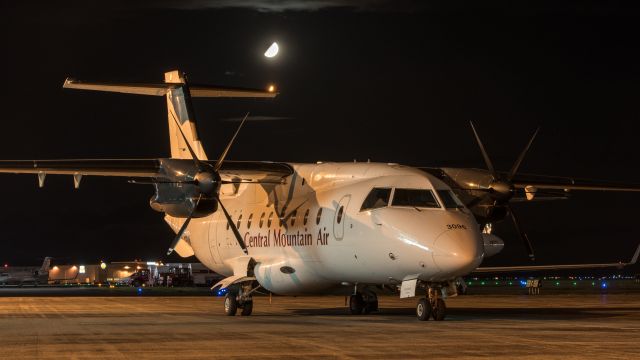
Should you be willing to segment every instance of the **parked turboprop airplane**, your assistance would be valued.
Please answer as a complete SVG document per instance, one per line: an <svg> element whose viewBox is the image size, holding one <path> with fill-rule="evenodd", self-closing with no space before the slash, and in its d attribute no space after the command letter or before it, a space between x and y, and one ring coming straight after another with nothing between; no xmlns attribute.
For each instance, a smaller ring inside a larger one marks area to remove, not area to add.
<svg viewBox="0 0 640 360"><path fill-rule="evenodd" d="M67 79L63 86L67 88L161 96L166 94L171 158L127 160L64 160L0 161L0 172L37 174L41 188L47 174L72 174L76 188L84 175L115 176L139 179L130 182L154 185L155 193L150 202L151 208L165 214L165 220L177 234L169 249L184 257L194 255L209 268L227 277L215 286L229 290L224 301L226 314L235 315L239 307L242 315L250 315L253 309L252 294L261 287L275 294L296 295L315 293L351 294L350 309L353 314L378 310L375 286L398 288L402 297L415 297L417 292L427 294L417 304L417 318L443 320L446 312L444 298L456 295L455 279L475 271L486 256L494 255L502 249L503 242L481 226L505 217L517 189L524 188L530 199L543 189L592 189L640 191L640 186L589 184L562 178L528 179L516 174L526 149L508 174L496 172L480 141L489 170L440 168L420 169L394 164L372 163L300 163L228 161L226 157L246 117L218 160L208 160L197 133L190 97L228 97L273 98L276 92L188 85L183 74L174 71L166 73L162 84L126 84L92 83ZM615 263L595 266L618 266L627 264Z"/></svg>
<svg viewBox="0 0 640 360"><path fill-rule="evenodd" d="M42 266L40 268L34 267L13 267L5 266L0 273L0 286L11 285L16 285L21 286L27 284L32 284L36 286L48 283L48 279L49 269L52 257L46 257L43 262Z"/></svg>

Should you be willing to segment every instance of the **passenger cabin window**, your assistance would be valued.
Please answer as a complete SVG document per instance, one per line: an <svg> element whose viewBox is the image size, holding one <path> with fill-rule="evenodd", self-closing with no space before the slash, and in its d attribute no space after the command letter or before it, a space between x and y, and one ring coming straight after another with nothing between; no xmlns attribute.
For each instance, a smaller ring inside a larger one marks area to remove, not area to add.
<svg viewBox="0 0 640 360"><path fill-rule="evenodd" d="M303 225L305 225L306 227L307 224L310 211L310 209L307 209L304 215L303 221Z"/></svg>
<svg viewBox="0 0 640 360"><path fill-rule="evenodd" d="M396 188L394 194L392 205L393 206L419 207L426 208L438 208L440 207L431 190L423 189L400 189Z"/></svg>
<svg viewBox="0 0 640 360"><path fill-rule="evenodd" d="M437 190L438 195L444 206L444 207L448 209L453 208L462 208L465 206L451 190Z"/></svg>
<svg viewBox="0 0 640 360"><path fill-rule="evenodd" d="M250 229L252 223L253 213L251 214L250 215L247 221L247 229Z"/></svg>
<svg viewBox="0 0 640 360"><path fill-rule="evenodd" d="M337 218L337 224L340 224L342 220L344 211L344 206L341 206L338 211Z"/></svg>
<svg viewBox="0 0 640 360"><path fill-rule="evenodd" d="M361 211L370 210L384 207L388 206L390 198L391 192L391 188L373 188L366 198L361 208Z"/></svg>

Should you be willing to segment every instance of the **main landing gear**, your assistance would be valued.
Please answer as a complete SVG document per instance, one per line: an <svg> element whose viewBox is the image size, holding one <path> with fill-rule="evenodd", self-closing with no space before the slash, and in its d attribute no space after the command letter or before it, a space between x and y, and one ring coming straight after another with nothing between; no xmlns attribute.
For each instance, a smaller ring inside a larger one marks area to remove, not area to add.
<svg viewBox="0 0 640 360"><path fill-rule="evenodd" d="M246 283L242 283L238 289L230 289L228 293L226 294L224 302L224 308L226 316L235 316L238 310L241 309L241 316L249 316L252 314L253 306L253 302L252 295L260 286L253 288L253 282L248 282Z"/></svg>
<svg viewBox="0 0 640 360"><path fill-rule="evenodd" d="M365 292L363 293L359 292L354 295L350 295L349 307L350 313L354 315L367 314L378 311L378 299L376 294L372 292Z"/></svg>
<svg viewBox="0 0 640 360"><path fill-rule="evenodd" d="M437 288L429 287L427 291L427 297L419 300L416 307L416 315L419 321L426 321L430 318L432 318L436 321L443 321L446 316L446 306L444 300L440 296L440 292L441 290Z"/></svg>

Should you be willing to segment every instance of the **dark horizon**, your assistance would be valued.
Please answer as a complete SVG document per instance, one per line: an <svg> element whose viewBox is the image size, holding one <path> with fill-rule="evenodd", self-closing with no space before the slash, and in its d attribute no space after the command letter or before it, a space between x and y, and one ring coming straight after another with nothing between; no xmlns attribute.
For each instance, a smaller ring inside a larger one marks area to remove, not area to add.
<svg viewBox="0 0 640 360"><path fill-rule="evenodd" d="M181 69L192 82L263 88L274 82L281 93L275 101L195 99L194 103L200 135L210 159L219 155L238 123L227 119L240 117L247 111L264 119L246 124L229 156L232 160L263 160L300 162L365 160L418 166L486 167L468 124L473 119L498 169L508 170L538 125L542 129L521 169L529 173L640 183L638 133L640 63L638 10L617 2L569 3L450 2L388 1L283 2L280 7L269 1L242 2L242 7L228 7L224 1L91 2L63 1L4 1L0 6L0 27L4 36L2 103L4 122L0 159L109 158L153 158L169 156L165 98L62 90L63 79L139 82L160 82L165 71ZM78 262L161 259L174 235L161 216L148 206L153 187L127 184L126 179L85 177L79 190L74 190L72 177L48 175L44 189L38 189L36 176L1 174L6 205L0 213L4 226L0 264L38 264L46 255ZM533 244L539 264L628 261L640 241L637 219L639 193L573 192L571 200L513 205ZM492 266L528 263L526 253L509 220L495 226L495 233L506 241L505 251L484 263ZM274 40L280 42L281 54L270 62L261 55Z"/></svg>

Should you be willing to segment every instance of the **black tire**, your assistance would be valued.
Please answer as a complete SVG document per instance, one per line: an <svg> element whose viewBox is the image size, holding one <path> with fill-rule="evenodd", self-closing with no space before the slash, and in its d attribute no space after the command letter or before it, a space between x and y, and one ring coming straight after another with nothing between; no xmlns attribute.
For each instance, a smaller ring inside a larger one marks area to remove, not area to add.
<svg viewBox="0 0 640 360"><path fill-rule="evenodd" d="M445 319L446 315L446 306L444 300L440 299L437 299L436 305L435 309L432 310L432 316L435 321L442 321Z"/></svg>
<svg viewBox="0 0 640 360"><path fill-rule="evenodd" d="M237 312L238 307L238 303L235 294L227 293L225 297L224 303L225 315L230 316L235 316Z"/></svg>
<svg viewBox="0 0 640 360"><path fill-rule="evenodd" d="M246 301L243 306L241 313L241 316L250 316L252 313L253 306L253 302L251 301Z"/></svg>
<svg viewBox="0 0 640 360"><path fill-rule="evenodd" d="M357 294L355 295L351 295L349 305L350 311L352 315L359 315L363 312L364 306L364 302L361 294Z"/></svg>
<svg viewBox="0 0 640 360"><path fill-rule="evenodd" d="M416 308L416 315L419 321L426 321L430 318L431 314L431 308L430 304L428 300L424 298L423 298L418 301Z"/></svg>
<svg viewBox="0 0 640 360"><path fill-rule="evenodd" d="M372 312L377 312L378 310L378 302L377 298L371 298L365 303L364 308L364 314L369 314Z"/></svg>

